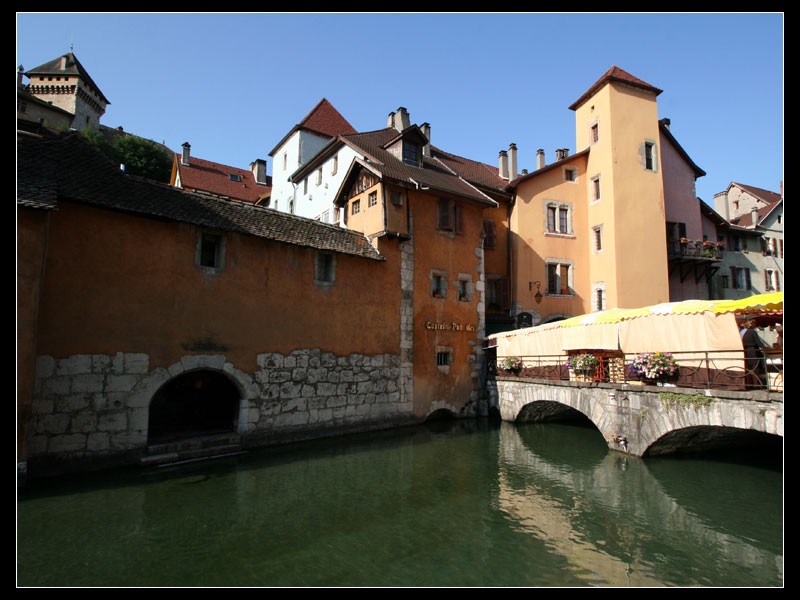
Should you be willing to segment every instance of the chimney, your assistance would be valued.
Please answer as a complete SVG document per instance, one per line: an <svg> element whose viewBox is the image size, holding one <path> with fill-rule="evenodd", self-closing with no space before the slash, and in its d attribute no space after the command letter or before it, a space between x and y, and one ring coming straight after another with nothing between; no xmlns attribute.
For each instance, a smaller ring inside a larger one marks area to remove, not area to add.
<svg viewBox="0 0 800 600"><path fill-rule="evenodd" d="M527 175L528 174L528 170L526 169L522 169L521 174L523 176Z"/></svg>
<svg viewBox="0 0 800 600"><path fill-rule="evenodd" d="M508 180L508 156L506 150L501 150L499 153L499 176L500 178Z"/></svg>
<svg viewBox="0 0 800 600"><path fill-rule="evenodd" d="M753 226L754 230L758 225L759 218L758 209L757 207L753 207L751 211L752 228Z"/></svg>
<svg viewBox="0 0 800 600"><path fill-rule="evenodd" d="M250 169L252 172L255 180L258 185L266 185L266 161L263 159L256 159L254 162L250 163Z"/></svg>
<svg viewBox="0 0 800 600"><path fill-rule="evenodd" d="M423 156L427 157L431 157L431 145L430 141L431 137L431 129L429 123L426 122L421 125L421 129L427 140L427 142L423 148Z"/></svg>
<svg viewBox="0 0 800 600"><path fill-rule="evenodd" d="M22 65L19 65L18 70L18 86L21 86L23 77L24 69Z"/></svg>
<svg viewBox="0 0 800 600"><path fill-rule="evenodd" d="M785 198L784 197L784 191L783 184L783 180L781 180L779 186L781 199Z"/></svg>
<svg viewBox="0 0 800 600"><path fill-rule="evenodd" d="M390 112L387 119L387 127L395 127L395 117L396 113L394 112Z"/></svg>
<svg viewBox="0 0 800 600"><path fill-rule="evenodd" d="M189 166L190 152L191 145L187 142L182 143L182 155L181 164L185 166Z"/></svg>
<svg viewBox="0 0 800 600"><path fill-rule="evenodd" d="M557 162L564 159L568 156L568 149L564 148L560 148L562 149L556 149L555 152L556 156L555 158L556 162Z"/></svg>
<svg viewBox="0 0 800 600"><path fill-rule="evenodd" d="M509 180L513 180L516 179L518 173L517 168L517 147L515 143L510 143L508 152L509 160Z"/></svg>
<svg viewBox="0 0 800 600"><path fill-rule="evenodd" d="M65 55L61 57L60 67L60 71L65 71L67 66L67 56Z"/></svg>
<svg viewBox="0 0 800 600"><path fill-rule="evenodd" d="M665 128L669 130L670 129L671 121L669 118L663 118L662 120L661 118L661 122L665 127Z"/></svg>
<svg viewBox="0 0 800 600"><path fill-rule="evenodd" d="M405 107L399 107L394 114L394 122L393 124L394 128L401 132L410 126L410 115Z"/></svg>
<svg viewBox="0 0 800 600"><path fill-rule="evenodd" d="M537 151L536 162L536 166L537 170L542 168L546 165L545 158L545 154L543 149L538 149Z"/></svg>

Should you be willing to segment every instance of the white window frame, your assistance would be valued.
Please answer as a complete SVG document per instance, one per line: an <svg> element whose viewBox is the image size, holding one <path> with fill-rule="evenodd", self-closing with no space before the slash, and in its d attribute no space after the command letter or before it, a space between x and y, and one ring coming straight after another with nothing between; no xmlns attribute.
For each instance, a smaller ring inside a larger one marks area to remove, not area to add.
<svg viewBox="0 0 800 600"><path fill-rule="evenodd" d="M656 142L652 140L645 140L642 149L643 166L646 171L654 173L658 172L658 151ZM652 168L647 168L647 153L648 147L652 149L652 154L651 158L652 162Z"/></svg>
<svg viewBox="0 0 800 600"><path fill-rule="evenodd" d="M552 236L567 236L574 237L573 220L573 207L571 203L555 201L545 201L544 206L545 213L544 217L545 223L544 229L545 235ZM567 213L566 223L567 231L561 231L560 227L561 225L560 212L565 209ZM554 230L550 230L548 220L550 209L554 209L555 215Z"/></svg>
<svg viewBox="0 0 800 600"><path fill-rule="evenodd" d="M592 286L591 298L592 306L592 312L608 309L607 304L606 286L604 282L595 282ZM602 305L598 305L598 293L600 293L602 301Z"/></svg>

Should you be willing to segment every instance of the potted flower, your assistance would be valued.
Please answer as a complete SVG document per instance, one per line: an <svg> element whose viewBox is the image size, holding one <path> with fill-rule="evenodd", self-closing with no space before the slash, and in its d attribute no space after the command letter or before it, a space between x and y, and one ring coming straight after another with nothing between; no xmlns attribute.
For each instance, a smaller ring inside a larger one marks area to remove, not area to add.
<svg viewBox="0 0 800 600"><path fill-rule="evenodd" d="M679 372L679 368L674 358L670 353L655 352L639 354L630 364L629 369L630 373L639 378L647 383L651 383L655 382L661 385L668 381L677 379Z"/></svg>
<svg viewBox="0 0 800 600"><path fill-rule="evenodd" d="M582 353L570 356L565 365L567 367L584 381L589 380L594 376L600 361L595 355L587 353Z"/></svg>
<svg viewBox="0 0 800 600"><path fill-rule="evenodd" d="M713 242L709 240L704 240L702 244L704 248L710 248L714 247L714 242Z"/></svg>
<svg viewBox="0 0 800 600"><path fill-rule="evenodd" d="M519 357L513 356L509 356L503 358L500 365L503 370L509 373L517 375L521 372L523 365L523 361Z"/></svg>
<svg viewBox="0 0 800 600"><path fill-rule="evenodd" d="M684 245L688 244L690 240L689 239L685 237L681 237L680 239L680 243L683 245Z"/></svg>

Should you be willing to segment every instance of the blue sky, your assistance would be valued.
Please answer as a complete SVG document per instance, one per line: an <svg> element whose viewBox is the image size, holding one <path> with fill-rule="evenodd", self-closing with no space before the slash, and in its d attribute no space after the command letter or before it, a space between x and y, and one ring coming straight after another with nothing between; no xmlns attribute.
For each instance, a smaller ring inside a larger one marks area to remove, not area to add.
<svg viewBox="0 0 800 600"><path fill-rule="evenodd" d="M697 194L708 202L732 180L777 191L783 175L784 16L780 13L644 13L386 14L154 13L17 13L17 64L31 69L67 52L71 48L111 103L101 122L163 143L177 151L188 140L194 156L241 167L266 154L324 96L361 132L385 127L388 113L405 105L414 123L430 122L434 146L496 166L498 153L514 141L519 149L519 168L534 169L536 149L543 148L550 163L557 147L575 151L574 113L567 108L613 64L665 91L658 98L659 116L671 118L671 132L707 175L697 181Z"/></svg>

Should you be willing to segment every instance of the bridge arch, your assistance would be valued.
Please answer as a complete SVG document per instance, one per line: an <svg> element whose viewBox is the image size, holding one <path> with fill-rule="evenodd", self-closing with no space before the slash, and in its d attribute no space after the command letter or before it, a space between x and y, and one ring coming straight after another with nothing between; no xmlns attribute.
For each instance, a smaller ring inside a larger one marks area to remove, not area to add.
<svg viewBox="0 0 800 600"><path fill-rule="evenodd" d="M735 448L745 452L756 449L764 449L780 452L782 447L782 436L752 429L747 429L717 425L696 425L671 430L650 444L644 451L643 456L647 457L651 456L685 454Z"/></svg>

